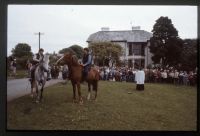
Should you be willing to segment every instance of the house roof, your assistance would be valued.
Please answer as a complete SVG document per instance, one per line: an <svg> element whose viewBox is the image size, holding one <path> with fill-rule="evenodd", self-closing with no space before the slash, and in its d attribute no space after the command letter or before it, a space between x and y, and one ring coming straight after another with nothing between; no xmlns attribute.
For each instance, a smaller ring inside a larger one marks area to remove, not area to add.
<svg viewBox="0 0 200 136"><path fill-rule="evenodd" d="M103 42L118 41L135 42L147 42L147 40L148 40L152 37L152 33L142 30L130 30L128 31L99 31L95 33L91 34L87 40L87 42Z"/></svg>

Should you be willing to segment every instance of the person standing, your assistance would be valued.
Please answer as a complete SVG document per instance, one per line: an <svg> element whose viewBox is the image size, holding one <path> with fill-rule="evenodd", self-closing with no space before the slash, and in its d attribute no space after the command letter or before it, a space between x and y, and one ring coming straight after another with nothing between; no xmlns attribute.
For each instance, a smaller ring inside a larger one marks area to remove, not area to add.
<svg viewBox="0 0 200 136"><path fill-rule="evenodd" d="M16 76L16 68L17 62L16 64L16 60L15 58L12 64L13 71L13 75Z"/></svg>
<svg viewBox="0 0 200 136"><path fill-rule="evenodd" d="M26 66L27 72L27 77L30 78L31 76L31 71L32 63L31 65L30 60L27 60Z"/></svg>
<svg viewBox="0 0 200 136"><path fill-rule="evenodd" d="M67 79L68 75L68 66L65 64L63 67L62 72L62 76L63 80Z"/></svg>
<svg viewBox="0 0 200 136"><path fill-rule="evenodd" d="M143 72L142 68L138 68L140 69L136 72L135 78L136 84L136 90L144 90L144 86L145 76L144 70Z"/></svg>
<svg viewBox="0 0 200 136"><path fill-rule="evenodd" d="M176 70L175 69L174 76L174 83L176 86L179 82L179 72Z"/></svg>
<svg viewBox="0 0 200 136"><path fill-rule="evenodd" d="M184 71L183 78L183 83L184 85L188 85L188 75L187 71Z"/></svg>
<svg viewBox="0 0 200 136"><path fill-rule="evenodd" d="M179 76L179 85L183 85L183 79L184 75L183 71L180 71Z"/></svg>

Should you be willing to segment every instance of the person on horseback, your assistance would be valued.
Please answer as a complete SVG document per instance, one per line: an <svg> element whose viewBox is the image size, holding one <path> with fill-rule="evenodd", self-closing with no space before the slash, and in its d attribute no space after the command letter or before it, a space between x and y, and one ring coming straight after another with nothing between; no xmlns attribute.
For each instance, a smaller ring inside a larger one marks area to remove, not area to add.
<svg viewBox="0 0 200 136"><path fill-rule="evenodd" d="M43 56L44 49L40 48L38 53L35 54L32 61L31 74L31 79L30 77L29 81L33 81L34 77L34 73L36 68L41 60L43 59L44 55ZM47 72L47 81L51 79L50 76L50 71L49 70L44 68L44 71Z"/></svg>
<svg viewBox="0 0 200 136"><path fill-rule="evenodd" d="M82 80L83 82L86 78L91 67L92 63L92 56L89 52L89 49L87 48L82 49L84 50L84 53L82 61L83 65L82 63L83 69L83 73Z"/></svg>

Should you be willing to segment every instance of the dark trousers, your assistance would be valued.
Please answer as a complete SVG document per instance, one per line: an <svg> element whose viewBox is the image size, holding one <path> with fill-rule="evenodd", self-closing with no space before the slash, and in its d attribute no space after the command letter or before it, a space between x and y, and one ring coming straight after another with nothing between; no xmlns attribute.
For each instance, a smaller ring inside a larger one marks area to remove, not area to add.
<svg viewBox="0 0 200 136"><path fill-rule="evenodd" d="M91 67L92 66L85 66L82 73L83 73L83 78L86 78Z"/></svg>
<svg viewBox="0 0 200 136"><path fill-rule="evenodd" d="M144 84L136 84L136 90L144 90Z"/></svg>

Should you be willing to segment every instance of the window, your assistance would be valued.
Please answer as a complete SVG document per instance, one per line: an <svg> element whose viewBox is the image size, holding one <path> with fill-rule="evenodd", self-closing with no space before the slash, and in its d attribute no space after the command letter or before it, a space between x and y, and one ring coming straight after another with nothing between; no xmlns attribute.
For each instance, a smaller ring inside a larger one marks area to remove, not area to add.
<svg viewBox="0 0 200 136"><path fill-rule="evenodd" d="M129 50L129 56L134 55L132 54L137 55L144 55L144 51L145 47L144 49L144 44L140 43L130 43L128 44Z"/></svg>
<svg viewBox="0 0 200 136"><path fill-rule="evenodd" d="M129 43L129 55L133 55L133 51L132 47L133 47L131 43Z"/></svg>
<svg viewBox="0 0 200 136"><path fill-rule="evenodd" d="M141 45L137 44L134 44L133 47L133 51L134 55L141 55Z"/></svg>
<svg viewBox="0 0 200 136"><path fill-rule="evenodd" d="M140 55L140 50L135 50L137 49L133 50L135 56L136 55Z"/></svg>

